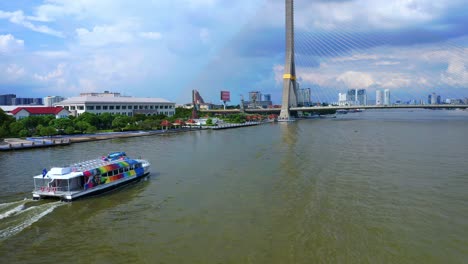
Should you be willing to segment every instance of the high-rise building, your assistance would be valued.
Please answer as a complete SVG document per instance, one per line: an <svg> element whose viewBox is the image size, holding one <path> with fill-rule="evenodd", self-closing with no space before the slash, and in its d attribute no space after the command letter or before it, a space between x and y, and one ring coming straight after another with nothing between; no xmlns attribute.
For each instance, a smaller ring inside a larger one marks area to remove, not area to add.
<svg viewBox="0 0 468 264"><path fill-rule="evenodd" d="M298 105L305 106L310 106L311 104L311 90L310 88L307 88L303 89L298 89L297 92L297 101Z"/></svg>
<svg viewBox="0 0 468 264"><path fill-rule="evenodd" d="M360 89L358 90L357 91L357 96L356 100L359 105L367 105L367 97L366 90L364 89Z"/></svg>
<svg viewBox="0 0 468 264"><path fill-rule="evenodd" d="M382 105L383 103L383 95L381 90L376 90L376 105Z"/></svg>
<svg viewBox="0 0 468 264"><path fill-rule="evenodd" d="M432 103L432 95L430 94L429 93L427 103L430 104Z"/></svg>
<svg viewBox="0 0 468 264"><path fill-rule="evenodd" d="M429 103L433 104L437 104L437 95L434 93L432 93L431 98L431 102Z"/></svg>
<svg viewBox="0 0 468 264"><path fill-rule="evenodd" d="M384 105L389 105L391 104L390 97L390 91L389 89L385 89L384 92Z"/></svg>
<svg viewBox="0 0 468 264"><path fill-rule="evenodd" d="M356 89L349 89L347 92L347 101L349 101L353 102L357 101L356 95L357 91Z"/></svg>
<svg viewBox="0 0 468 264"><path fill-rule="evenodd" d="M16 98L16 95L14 94L7 94L3 95L0 95L0 105L12 105L12 99Z"/></svg>
<svg viewBox="0 0 468 264"><path fill-rule="evenodd" d="M271 94L264 94L263 97L264 101L271 101Z"/></svg>
<svg viewBox="0 0 468 264"><path fill-rule="evenodd" d="M42 105L43 103L43 99L41 98L12 98L11 101L11 105Z"/></svg>
<svg viewBox="0 0 468 264"><path fill-rule="evenodd" d="M262 101L262 96L261 92L257 91L251 91L253 92L249 92L249 99L251 102Z"/></svg>
<svg viewBox="0 0 468 264"><path fill-rule="evenodd" d="M52 107L54 103L57 103L62 101L66 99L66 98L59 96L46 96L48 97L44 97L43 100L44 105L48 107Z"/></svg>
<svg viewBox="0 0 468 264"><path fill-rule="evenodd" d="M338 96L338 105L345 105L347 104L347 100L346 100L347 98L346 93L339 93Z"/></svg>

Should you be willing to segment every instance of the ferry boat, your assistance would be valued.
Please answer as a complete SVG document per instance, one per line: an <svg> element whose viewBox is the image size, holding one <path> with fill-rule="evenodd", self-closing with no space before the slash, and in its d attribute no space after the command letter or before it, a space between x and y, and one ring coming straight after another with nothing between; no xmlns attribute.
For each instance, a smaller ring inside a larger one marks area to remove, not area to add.
<svg viewBox="0 0 468 264"><path fill-rule="evenodd" d="M63 167L54 167L49 170L44 169L41 175L34 176L34 182L33 199L37 200L43 198L57 198L63 201L71 201L83 197L97 194L111 190L123 185L146 177L150 172L150 163L142 159L131 159L123 152L114 152L100 158L78 163Z"/></svg>

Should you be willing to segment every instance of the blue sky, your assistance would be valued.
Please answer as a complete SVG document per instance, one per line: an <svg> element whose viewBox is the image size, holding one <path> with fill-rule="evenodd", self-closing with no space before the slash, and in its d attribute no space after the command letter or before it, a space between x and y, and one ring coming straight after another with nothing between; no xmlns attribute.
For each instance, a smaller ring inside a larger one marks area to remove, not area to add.
<svg viewBox="0 0 468 264"><path fill-rule="evenodd" d="M75 96L82 92L107 90L140 97L162 97L178 103L189 103L192 89L198 89L207 102L219 103L220 90L230 90L233 103L238 103L241 94L246 96L249 91L257 90L271 94L275 103L280 102L284 56L284 0L237 1L217 0L130 1L116 0L33 0L0 1L0 94L15 93L21 97L41 97L49 95ZM314 101L337 101L337 93L350 88L367 88L370 100L374 97L376 89L390 89L394 100L423 99L428 93L436 92L446 98L468 97L468 4L466 0L439 1L421 0L339 0L317 1L295 0L296 28L296 67L301 88L311 87Z"/></svg>

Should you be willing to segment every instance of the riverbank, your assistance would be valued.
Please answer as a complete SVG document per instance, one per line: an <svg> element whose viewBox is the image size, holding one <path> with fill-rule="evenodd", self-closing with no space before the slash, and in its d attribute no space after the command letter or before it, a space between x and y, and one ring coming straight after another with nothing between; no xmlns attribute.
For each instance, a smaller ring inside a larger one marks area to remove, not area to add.
<svg viewBox="0 0 468 264"><path fill-rule="evenodd" d="M25 139L17 138L8 138L4 139L4 143L0 145L0 151L7 151L28 149L61 146L69 145L75 143L105 140L121 138L139 137L143 136L162 135L166 135L200 130L200 128L180 128L182 129L162 130L145 131L125 132L114 132L93 134L77 135L64 135L49 137L30 137Z"/></svg>
<svg viewBox="0 0 468 264"><path fill-rule="evenodd" d="M112 132L92 134L76 135L64 135L49 137L30 137L25 139L15 138L10 138L4 139L4 143L0 145L0 151L7 151L28 149L61 146L69 145L73 143L106 140L120 138L124 138L159 135L167 135L186 132L203 130L207 129L216 130L236 128L259 125L269 122L248 122L240 124L230 124L226 123L215 126L189 127L180 128L176 129L164 130L140 131L124 132Z"/></svg>

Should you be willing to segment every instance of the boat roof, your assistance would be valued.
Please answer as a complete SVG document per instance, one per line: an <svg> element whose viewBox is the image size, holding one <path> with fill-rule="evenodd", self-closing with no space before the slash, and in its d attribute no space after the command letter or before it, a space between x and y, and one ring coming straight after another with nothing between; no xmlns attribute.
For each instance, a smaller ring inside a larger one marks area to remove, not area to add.
<svg viewBox="0 0 468 264"><path fill-rule="evenodd" d="M107 156L103 156L102 158L85 161L72 164L68 166L60 167L54 167L47 171L45 177L42 174L34 176L33 178L38 179L44 178L45 179L69 179L80 176L85 175L91 175L90 171L95 170L99 170L100 173L105 173L109 171L129 166L134 164L139 163L139 160L131 159L126 157L124 152L114 152ZM122 156L122 159L117 158Z"/></svg>

